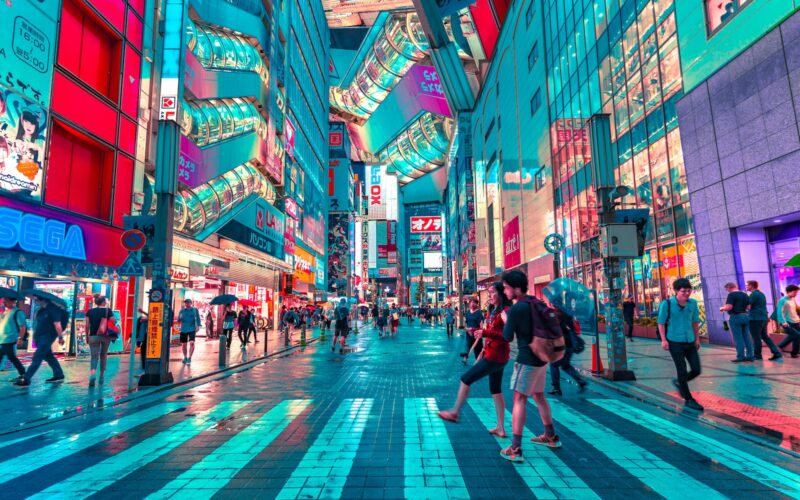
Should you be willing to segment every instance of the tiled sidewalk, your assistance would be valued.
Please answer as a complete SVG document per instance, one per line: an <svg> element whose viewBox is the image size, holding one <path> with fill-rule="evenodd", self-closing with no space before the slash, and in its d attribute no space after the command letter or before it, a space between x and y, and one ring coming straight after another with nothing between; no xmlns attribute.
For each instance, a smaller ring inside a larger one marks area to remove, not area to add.
<svg viewBox="0 0 800 500"><path fill-rule="evenodd" d="M145 392L154 390L150 388L136 389L141 372L140 355L136 354L134 367L133 390L129 392L130 354L109 354L104 386L89 387L88 380L90 360L88 354L77 358L58 359L65 374L65 381L57 384L48 384L43 381L53 373L45 362L35 375L31 387L19 388L9 382L16 379L16 372L12 369L0 372L0 410L3 414L3 424L0 428L0 433L30 422L53 418L114 402L129 396L133 392ZM195 345L195 350L190 366L182 363L183 356L180 345L171 346L170 369L175 383L179 384L220 370L219 361L219 340L199 337ZM241 344L235 333L231 348L227 355L227 366L235 366L284 349L284 338L276 332L269 331L267 337L268 342L264 344L264 331L258 331L259 344L252 341L246 350L241 350ZM298 345L301 331L296 330L292 336L292 345ZM307 339L319 336L319 329L307 330ZM23 364L27 367L30 361L23 358Z"/></svg>

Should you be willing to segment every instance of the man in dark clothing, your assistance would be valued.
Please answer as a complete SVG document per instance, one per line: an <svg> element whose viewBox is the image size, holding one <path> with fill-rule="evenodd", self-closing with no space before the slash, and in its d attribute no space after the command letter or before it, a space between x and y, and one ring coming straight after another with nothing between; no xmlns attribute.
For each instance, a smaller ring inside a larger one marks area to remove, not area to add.
<svg viewBox="0 0 800 500"><path fill-rule="evenodd" d="M565 347L565 352L563 357L559 360L550 364L550 370L552 389L548 394L560 396L562 395L560 384L560 371L562 370L571 376L579 386L580 391L583 392L587 383L571 363L571 358L574 353L574 347L573 342L577 335L575 324L575 318L561 309L557 309L560 324L564 333Z"/></svg>
<svg viewBox="0 0 800 500"><path fill-rule="evenodd" d="M775 344L769 336L767 330L767 324L769 319L766 296L760 291L758 282L754 280L750 280L746 282L747 291L750 292L749 301L750 308L749 315L749 324L750 332L753 342L753 351L755 360L762 360L762 341L766 343L772 354L771 360L776 360L781 358L782 354Z"/></svg>
<svg viewBox="0 0 800 500"><path fill-rule="evenodd" d="M465 338L466 340L466 351L460 354L466 363L466 358L476 341L473 335L473 332L481 328L481 324L484 319L483 313L480 309L480 303L477 298L473 298L470 302L469 311L465 314L466 332ZM474 354L476 359L480 356L483 345L483 340L479 338L477 347L475 345Z"/></svg>
<svg viewBox="0 0 800 500"><path fill-rule="evenodd" d="M514 399L512 417L512 429L513 435L511 445L501 451L501 456L508 460L518 462L523 461L521 441L526 418L527 397L534 397L545 431L542 435L532 438L530 442L554 448L560 447L561 443L554 430L551 409L544 395L547 367L547 363L538 358L529 347L533 339L533 319L530 305L521 299L527 298L528 280L526 274L514 269L503 274L503 283L505 295L515 303L508 312L503 334L506 341L511 342L516 336L518 353L511 379L511 388L514 392Z"/></svg>
<svg viewBox="0 0 800 500"><path fill-rule="evenodd" d="M754 360L752 338L749 331L749 325L748 310L750 303L749 297L743 292L739 290L736 283L730 282L725 285L725 288L728 293L726 304L720 308L720 311L730 313L730 330L732 334L736 349L736 359L730 361L735 363L746 362L751 362Z"/></svg>
<svg viewBox="0 0 800 500"><path fill-rule="evenodd" d="M349 332L349 316L350 312L347 306L346 299L342 299L339 306L335 311L335 317L336 321L335 326L335 332L331 351L334 351L338 339L340 343L339 353L343 353L346 341L346 337Z"/></svg>
<svg viewBox="0 0 800 500"><path fill-rule="evenodd" d="M626 334L629 340L633 342L633 335L634 317L636 305L632 297L629 296L622 304L623 318L627 328L627 332Z"/></svg>
<svg viewBox="0 0 800 500"><path fill-rule="evenodd" d="M242 349L246 349L246 345L248 341L250 326L250 319L251 317L248 310L246 306L239 312L239 314L237 319L238 323L238 336L240 340Z"/></svg>
<svg viewBox="0 0 800 500"><path fill-rule="evenodd" d="M63 381L65 377L62 369L52 350L52 344L57 338L61 346L65 344L63 337L63 312L56 305L45 299L38 297L34 297L37 309L34 319L34 338L37 348L31 363L22 377L14 383L19 386L29 386L31 380L43 361L47 362L53 371L53 376L45 382L58 382Z"/></svg>

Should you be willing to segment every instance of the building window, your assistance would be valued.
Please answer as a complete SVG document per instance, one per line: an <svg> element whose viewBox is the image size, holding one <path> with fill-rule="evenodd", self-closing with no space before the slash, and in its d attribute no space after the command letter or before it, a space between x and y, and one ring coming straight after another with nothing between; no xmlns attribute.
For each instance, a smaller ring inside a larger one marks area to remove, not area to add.
<svg viewBox="0 0 800 500"><path fill-rule="evenodd" d="M529 27L533 19L535 12L535 5L537 0L531 0L531 3L530 3L526 12L526 26Z"/></svg>
<svg viewBox="0 0 800 500"><path fill-rule="evenodd" d="M535 114L541 106L541 94L540 89L537 89L530 101L531 115Z"/></svg>
<svg viewBox="0 0 800 500"><path fill-rule="evenodd" d="M528 67L530 71L537 61L539 56L538 51L538 42L535 42L528 56Z"/></svg>
<svg viewBox="0 0 800 500"><path fill-rule="evenodd" d="M709 37L716 33L720 29L729 22L744 8L750 4L753 0L743 0L723 2L708 0L704 0L705 8L707 31Z"/></svg>
<svg viewBox="0 0 800 500"><path fill-rule="evenodd" d="M546 167L542 166L536 173L534 176L535 186L535 191L537 192L545 187L547 179Z"/></svg>

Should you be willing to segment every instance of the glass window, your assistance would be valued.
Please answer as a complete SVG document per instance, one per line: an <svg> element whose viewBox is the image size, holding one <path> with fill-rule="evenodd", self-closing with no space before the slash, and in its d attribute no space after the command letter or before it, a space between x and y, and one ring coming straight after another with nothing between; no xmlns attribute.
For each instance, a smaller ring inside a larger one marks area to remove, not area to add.
<svg viewBox="0 0 800 500"><path fill-rule="evenodd" d="M637 189L637 201L640 207L645 207L650 206L652 202L652 197L650 176L649 169L649 162L647 150L645 150L634 156L634 174L636 179Z"/></svg>
<svg viewBox="0 0 800 500"><path fill-rule="evenodd" d="M669 39L676 31L675 15L671 14L670 16L659 25L658 32L658 37L659 43L663 45L665 41Z"/></svg>
<svg viewBox="0 0 800 500"><path fill-rule="evenodd" d="M622 42L620 41L611 46L609 56L610 60L611 72L613 74L617 74L624 66L624 60L623 55Z"/></svg>
<svg viewBox="0 0 800 500"><path fill-rule="evenodd" d="M623 46L626 63L626 71L629 77L639 70L640 65L639 42L636 25L632 25L625 33L623 40Z"/></svg>
<svg viewBox="0 0 800 500"><path fill-rule="evenodd" d="M643 42L647 38L654 32L655 26L652 7L649 3L640 11L637 22L640 38Z"/></svg>
<svg viewBox="0 0 800 500"><path fill-rule="evenodd" d="M628 113L627 100L624 92L619 92L614 99L614 115L617 134L621 134L628 129L630 121Z"/></svg>
<svg viewBox="0 0 800 500"><path fill-rule="evenodd" d="M663 210L672 206L672 196L670 184L666 137L661 139L650 145L649 150L650 166L653 185L653 189L654 207L657 212Z"/></svg>
<svg viewBox="0 0 800 500"><path fill-rule="evenodd" d="M530 103L531 115L533 116L538 110L541 106L541 94L540 89L537 89L531 99Z"/></svg>
<svg viewBox="0 0 800 500"><path fill-rule="evenodd" d="M535 7L536 1L531 1L526 12L526 26L529 27L534 17L535 11Z"/></svg>
<svg viewBox="0 0 800 500"><path fill-rule="evenodd" d="M637 79L628 82L628 91L629 107L630 121L631 125L636 123L644 116L644 100L641 82Z"/></svg>
<svg viewBox="0 0 800 500"><path fill-rule="evenodd" d="M674 207L676 236L680 237L689 235L693 233L693 222L690 204L686 203Z"/></svg>
<svg viewBox="0 0 800 500"><path fill-rule="evenodd" d="M528 56L528 67L530 71L538 60L539 55L538 48L538 42L534 42L534 43Z"/></svg>
<svg viewBox="0 0 800 500"><path fill-rule="evenodd" d="M674 47L661 61L661 74L663 81L662 86L663 98L666 100L680 89L682 81L680 70L679 56L677 47Z"/></svg>
<svg viewBox="0 0 800 500"><path fill-rule="evenodd" d="M654 14L656 23L660 23L673 9L671 9L674 0L653 0Z"/></svg>
<svg viewBox="0 0 800 500"><path fill-rule="evenodd" d="M644 85L644 97L645 107L648 112L661 104L661 87L659 67L655 66L652 70L645 74L643 83Z"/></svg>
<svg viewBox="0 0 800 500"><path fill-rule="evenodd" d="M650 66L655 65L654 57L658 50L655 32L650 35L647 39L642 42L641 51L641 56L642 60L647 68L644 69L644 73L648 71Z"/></svg>
<svg viewBox="0 0 800 500"><path fill-rule="evenodd" d="M601 33L606 29L607 25L607 19L605 15L605 4L604 0L596 0L594 3L594 15L595 33L595 37L600 37Z"/></svg>
<svg viewBox="0 0 800 500"><path fill-rule="evenodd" d="M669 163L674 201L675 205L688 201L689 197L682 151L681 143L678 129L676 128L667 133L667 142L669 154Z"/></svg>

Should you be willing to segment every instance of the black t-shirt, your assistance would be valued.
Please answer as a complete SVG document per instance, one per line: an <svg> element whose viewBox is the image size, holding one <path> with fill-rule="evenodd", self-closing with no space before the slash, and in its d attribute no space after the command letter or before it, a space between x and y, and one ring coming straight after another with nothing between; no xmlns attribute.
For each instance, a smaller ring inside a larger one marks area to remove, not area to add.
<svg viewBox="0 0 800 500"><path fill-rule="evenodd" d="M50 304L37 310L34 320L34 338L37 339L37 344L51 343L58 335L55 326L55 322L62 322L62 314L60 309L52 304Z"/></svg>
<svg viewBox="0 0 800 500"><path fill-rule="evenodd" d="M521 364L539 367L546 365L546 363L538 358L532 351L529 345L533 339L533 329L531 311L529 304L525 302L517 302L508 310L507 317L507 321L504 326L503 335L506 341L512 342L516 335L517 341L518 354L516 361Z"/></svg>
<svg viewBox="0 0 800 500"><path fill-rule="evenodd" d="M622 303L623 316L626 318L633 318L636 305L635 302L631 301L626 301Z"/></svg>
<svg viewBox="0 0 800 500"><path fill-rule="evenodd" d="M97 308L90 309L87 313L89 324L89 335L94 336L98 335L98 330L100 326L102 318L108 318L112 317L110 309L105 307L95 307Z"/></svg>
<svg viewBox="0 0 800 500"><path fill-rule="evenodd" d="M733 306L729 313L732 314L737 314L746 313L749 305L749 296L745 293L741 291L737 290L728 294L727 298L726 303Z"/></svg>
<svg viewBox="0 0 800 500"><path fill-rule="evenodd" d="M245 328L250 326L250 314L244 311L240 311L238 317L238 323L240 328Z"/></svg>

